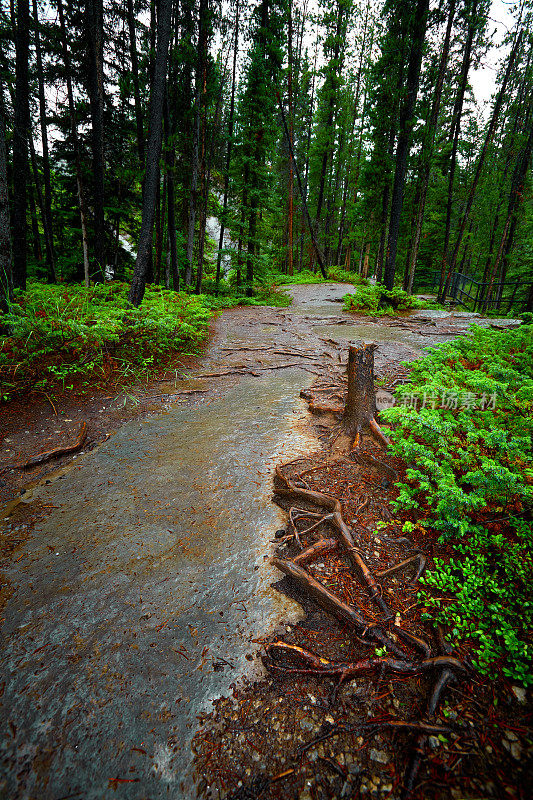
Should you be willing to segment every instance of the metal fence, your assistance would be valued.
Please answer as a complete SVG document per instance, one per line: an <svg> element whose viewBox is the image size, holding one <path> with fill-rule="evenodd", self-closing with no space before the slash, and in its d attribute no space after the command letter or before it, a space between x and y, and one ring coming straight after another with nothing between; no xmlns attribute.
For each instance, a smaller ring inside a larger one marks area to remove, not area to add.
<svg viewBox="0 0 533 800"><path fill-rule="evenodd" d="M445 301L455 303L473 311L489 311L500 310L504 313L509 313L514 307L517 312L525 310L533 282L525 282L521 279L509 282L494 282L491 287L489 282L478 281L472 277L462 273L454 272L451 277ZM424 282L423 288L432 291L438 292L440 281L440 271L432 271L429 276L429 280Z"/></svg>

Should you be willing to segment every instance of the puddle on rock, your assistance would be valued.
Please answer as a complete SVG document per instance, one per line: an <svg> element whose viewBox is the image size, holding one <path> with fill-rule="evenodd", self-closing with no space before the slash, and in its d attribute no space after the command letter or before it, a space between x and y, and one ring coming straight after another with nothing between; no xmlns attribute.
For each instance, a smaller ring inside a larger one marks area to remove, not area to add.
<svg viewBox="0 0 533 800"><path fill-rule="evenodd" d="M220 396L125 425L112 438L56 482L33 490L50 515L37 526L20 560L7 572L15 591L5 610L2 710L11 733L0 742L4 776L0 784L4 796L55 798L78 795L90 800L103 797L127 780L127 798L194 797L190 781L190 743L198 715L243 673L260 644L252 641L269 633L280 621L299 617L301 607L269 587L280 576L264 560L271 552L270 538L285 518L271 500L274 464L310 452L318 445L304 426L306 404L298 398L300 389L310 385L312 376L294 368L241 381Z"/></svg>

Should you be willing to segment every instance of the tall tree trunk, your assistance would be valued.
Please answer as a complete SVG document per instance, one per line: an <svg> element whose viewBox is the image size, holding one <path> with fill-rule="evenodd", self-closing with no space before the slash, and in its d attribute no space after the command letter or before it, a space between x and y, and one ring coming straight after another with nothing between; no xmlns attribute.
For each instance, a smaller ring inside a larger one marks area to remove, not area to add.
<svg viewBox="0 0 533 800"><path fill-rule="evenodd" d="M27 271L27 192L29 180L29 145L30 123L29 90L29 0L18 0L15 33L16 62L15 67L15 94L13 140L13 173L15 177L13 189L13 281L16 288L26 289Z"/></svg>
<svg viewBox="0 0 533 800"><path fill-rule="evenodd" d="M104 210L104 173L105 169L104 152L104 128L103 119L104 97L103 54L103 0L85 0L85 16L88 62L88 88L91 116L91 133L93 188L94 242L94 275L97 280L104 281L106 262L106 244Z"/></svg>
<svg viewBox="0 0 533 800"><path fill-rule="evenodd" d="M291 145L293 144L294 136L293 92L293 56L292 49L293 17L292 0L289 0L288 5L288 103L289 125L289 133ZM293 276L293 201L294 179L292 159L289 153L288 176L288 213L287 274Z"/></svg>
<svg viewBox="0 0 533 800"><path fill-rule="evenodd" d="M445 299L449 286L452 274L455 268L464 233L468 222L473 202L489 145L494 135L507 86L516 58L517 53L524 33L520 31L516 38L512 48L501 88L498 93L490 121L484 141L477 163L476 168L461 220L453 253L449 263L443 293L443 299Z"/></svg>
<svg viewBox="0 0 533 800"><path fill-rule="evenodd" d="M207 126L207 104L206 100L207 90L208 31L207 26L208 0L200 0L199 13L198 69L197 74L197 80L199 84L200 98L200 149L199 158L201 197L199 217L198 260L195 291L200 295L203 273L203 263L209 187L207 141L208 135Z"/></svg>
<svg viewBox="0 0 533 800"><path fill-rule="evenodd" d="M135 17L133 6L133 0L127 0L127 18L129 34L129 44L134 97L134 102L136 129L137 149L140 167L144 170L144 137L143 120L140 95L139 75L137 49Z"/></svg>
<svg viewBox="0 0 533 800"><path fill-rule="evenodd" d="M198 188L199 158L200 120L200 93L198 88L195 93L195 117L193 133L193 139L191 171L191 183L189 197L189 203L188 224L186 253L187 257L187 264L185 274L185 284L190 285L192 281L193 267L193 259L196 217L197 196Z"/></svg>
<svg viewBox="0 0 533 800"><path fill-rule="evenodd" d="M5 136L5 116L3 82L0 74L0 310L7 311L8 305L13 299L13 273L12 248L7 169L6 143Z"/></svg>
<svg viewBox="0 0 533 800"><path fill-rule="evenodd" d="M90 277L88 246L87 216L83 183L80 152L75 109L72 86L72 74L63 9L62 0L57 0L57 5L60 23L61 37L61 43L66 76L69 116L74 153L77 188L81 228L85 286L89 287Z"/></svg>
<svg viewBox="0 0 533 800"><path fill-rule="evenodd" d="M350 142L346 166L346 174L344 182L340 221L335 263L340 264L341 260L341 253L344 234L347 201L350 187L350 174L352 166L352 159L355 127L359 105L362 73L366 46L366 42L370 2L368 2L366 8L362 42L356 81L356 86L354 98L354 106L351 129ZM357 189L359 177L362 142L366 102L366 86L365 88L363 106L358 141L358 151L355 184L355 195L357 195Z"/></svg>
<svg viewBox="0 0 533 800"><path fill-rule="evenodd" d="M453 199L453 192L461 123L461 119L464 99L472 57L472 47L477 25L476 13L477 9L477 0L473 0L471 14L469 21L467 36L460 73L459 86L454 105L450 135L452 142L452 147L449 164L447 203L445 228L438 298L439 302L444 302L443 292L445 280L451 230L451 219Z"/></svg>
<svg viewBox="0 0 533 800"><path fill-rule="evenodd" d="M514 235L514 229L513 222L516 218L519 206L523 201L524 185L531 161L531 157L533 149L533 125L530 120L530 128L528 138L518 156L511 184L508 206L507 217L502 234L499 249L490 274L489 283L486 294L486 302L491 294L495 278L505 253L510 236L510 230L512 225ZM502 280L504 275L502 270Z"/></svg>
<svg viewBox="0 0 533 800"><path fill-rule="evenodd" d="M167 287L171 276L173 289L176 291L180 291L180 281L177 257L175 210L174 174L175 160L175 155L171 124L167 97L166 99L164 113L166 147L165 152L166 175L167 181L167 203L168 237L167 269L168 275L166 282Z"/></svg>
<svg viewBox="0 0 533 800"><path fill-rule="evenodd" d="M333 144L332 139L332 129L336 106L337 93L331 90L328 102L328 113L326 125L326 129L328 138L322 155L322 159L319 183L319 189L315 219L315 235L317 235L323 205L328 163L330 159ZM340 71L341 67L338 66L338 62L340 49L340 40L343 24L344 8L338 1L333 62L336 64L336 71Z"/></svg>
<svg viewBox="0 0 533 800"><path fill-rule="evenodd" d="M157 41L153 80L150 101L149 129L146 153L146 167L141 228L133 278L129 294L129 301L138 308L143 299L152 248L152 241L157 191L160 173L159 164L162 140L162 123L168 50L170 36L172 0L160 0L157 24Z"/></svg>
<svg viewBox="0 0 533 800"><path fill-rule="evenodd" d="M233 144L234 120L235 99L236 85L236 71L238 52L239 28L239 0L237 0L235 12L235 32L233 56L232 79L232 83L229 115L228 122L228 133L226 157L224 177L223 206L221 221L217 259L216 272L216 291L217 293L221 274L221 268L222 250L224 243L225 224L227 212L228 203L230 170Z"/></svg>
<svg viewBox="0 0 533 800"><path fill-rule="evenodd" d="M37 0L33 0L33 12L35 39L39 101L39 110L41 134L44 190L43 226L45 238L46 262L49 282L56 283L55 269L54 238L53 234L51 178L46 115L46 103L44 85L44 78L40 37Z"/></svg>
<svg viewBox="0 0 533 800"><path fill-rule="evenodd" d="M420 192L412 247L410 253L404 288L411 295L421 235L423 221L431 171L431 158L433 153L435 136L446 69L449 53L451 34L455 14L456 0L449 1L447 24L444 42L442 48L437 78L427 131L423 141L421 159L422 168Z"/></svg>
<svg viewBox="0 0 533 800"><path fill-rule="evenodd" d="M384 282L387 289L391 290L394 285L397 249L403 203L406 171L408 158L411 146L415 104L417 97L429 6L429 0L418 0L416 7L406 82L406 94L400 114L399 132L396 153L394 179L392 193L390 219L384 277Z"/></svg>
<svg viewBox="0 0 533 800"><path fill-rule="evenodd" d="M37 263L42 264L42 252L40 242L40 238L37 220L36 205L39 209L45 235L45 252L46 250L46 230L44 208L44 204L36 155L32 135L29 136L30 157L33 176L33 186L35 190L35 195L31 187L29 195L31 214L33 239L34 243L34 253Z"/></svg>

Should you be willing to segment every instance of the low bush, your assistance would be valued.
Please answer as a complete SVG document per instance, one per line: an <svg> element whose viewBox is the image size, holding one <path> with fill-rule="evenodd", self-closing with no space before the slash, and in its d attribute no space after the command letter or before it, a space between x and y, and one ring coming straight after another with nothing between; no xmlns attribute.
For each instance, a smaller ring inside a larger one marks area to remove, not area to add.
<svg viewBox="0 0 533 800"><path fill-rule="evenodd" d="M97 384L113 375L124 382L150 373L173 353L196 351L206 334L212 311L203 299L148 285L141 308L135 309L127 302L128 284L113 282L86 289L78 285L51 286L37 283L31 284L25 293L17 295L7 314L2 317L2 326L10 332L0 340L0 395L4 402L23 391L64 389L83 382Z"/></svg>
<svg viewBox="0 0 533 800"><path fill-rule="evenodd" d="M399 311L427 308L429 304L400 289L387 290L382 284L368 285L363 286L354 294L347 294L344 298L344 308L348 311L362 311L368 315L376 315L393 314Z"/></svg>
<svg viewBox="0 0 533 800"><path fill-rule="evenodd" d="M527 684L533 684L531 669L533 614L532 542L533 474L533 326L525 325L516 330L504 332L474 328L469 335L441 345L413 365L410 383L396 390L397 405L381 414L394 427L390 432L393 452L407 462L406 479L400 483L397 509L420 526L438 532L441 552L422 580L425 587L420 596L434 619L448 625L453 637L471 642L475 655L472 663L483 673L492 674L500 667L504 675Z"/></svg>
<svg viewBox="0 0 533 800"><path fill-rule="evenodd" d="M347 271L341 267L333 266L328 269L328 276L325 280L320 272L313 272L309 270L304 270L291 276L279 273L271 276L273 282L278 285L309 284L316 284L332 282L342 282L351 283L357 285L366 285L369 283L356 273Z"/></svg>

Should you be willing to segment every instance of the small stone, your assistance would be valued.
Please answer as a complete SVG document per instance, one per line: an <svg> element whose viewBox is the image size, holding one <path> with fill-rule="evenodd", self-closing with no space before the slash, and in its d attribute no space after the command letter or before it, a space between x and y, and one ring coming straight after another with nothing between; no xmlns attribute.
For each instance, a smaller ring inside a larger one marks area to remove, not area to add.
<svg viewBox="0 0 533 800"><path fill-rule="evenodd" d="M309 760L309 761L314 762L316 761L318 757L318 753L316 751L312 750L310 751L308 751L307 756Z"/></svg>
<svg viewBox="0 0 533 800"><path fill-rule="evenodd" d="M362 736L358 736L357 738L356 736L356 743L360 746L362 746L364 742L364 740Z"/></svg>
<svg viewBox="0 0 533 800"><path fill-rule="evenodd" d="M392 783L382 784L382 791L385 793L391 792L393 788L393 784Z"/></svg>
<svg viewBox="0 0 533 800"><path fill-rule="evenodd" d="M327 714L325 717L325 721L332 725L335 723L334 718L330 715L332 714Z"/></svg>
<svg viewBox="0 0 533 800"><path fill-rule="evenodd" d="M252 759L257 762L259 761L261 757L259 753L258 752L254 750L252 754Z"/></svg>
<svg viewBox="0 0 533 800"><path fill-rule="evenodd" d="M388 764L390 760L388 754L383 751L377 750L373 747L370 752L370 759L379 763Z"/></svg>
<svg viewBox="0 0 533 800"><path fill-rule="evenodd" d="M393 705L395 709L399 709L400 705L400 701L396 698L394 698L392 702Z"/></svg>
<svg viewBox="0 0 533 800"><path fill-rule="evenodd" d="M511 744L510 752L511 752L512 757L516 760L520 760L522 755L522 749L520 744L516 742Z"/></svg>
<svg viewBox="0 0 533 800"><path fill-rule="evenodd" d="M303 730L313 730L314 726L314 725L310 720L306 719L302 719L300 722L300 728Z"/></svg>
<svg viewBox="0 0 533 800"><path fill-rule="evenodd" d="M526 693L526 689L519 686L514 685L511 687L513 693L520 704L525 705L527 700Z"/></svg>
<svg viewBox="0 0 533 800"><path fill-rule="evenodd" d="M519 740L517 736L514 732L507 730L505 733L505 737L508 741L513 742L518 742Z"/></svg>
<svg viewBox="0 0 533 800"><path fill-rule="evenodd" d="M312 704L316 704L317 700L316 699L312 694L308 694L308 697L310 701Z"/></svg>
<svg viewBox="0 0 533 800"><path fill-rule="evenodd" d="M376 550L376 551L373 552L374 557L379 558L380 556L380 552Z"/></svg>
<svg viewBox="0 0 533 800"><path fill-rule="evenodd" d="M435 736L429 736L428 741L430 748L434 750L438 748L441 744L439 739Z"/></svg>
<svg viewBox="0 0 533 800"><path fill-rule="evenodd" d="M491 754L493 752L493 748L489 745L486 745L485 749L488 754Z"/></svg>

